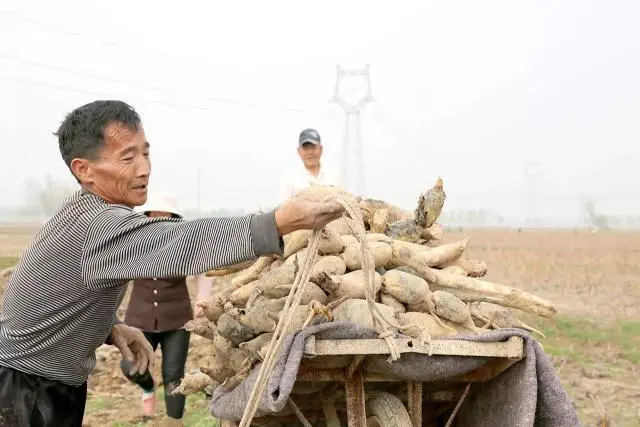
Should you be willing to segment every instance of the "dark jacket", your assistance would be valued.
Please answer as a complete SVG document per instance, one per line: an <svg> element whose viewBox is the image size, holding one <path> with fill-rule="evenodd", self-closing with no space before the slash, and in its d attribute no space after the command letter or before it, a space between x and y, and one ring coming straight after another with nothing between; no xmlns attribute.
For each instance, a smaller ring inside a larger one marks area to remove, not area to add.
<svg viewBox="0 0 640 427"><path fill-rule="evenodd" d="M194 318L185 278L159 279L151 278L149 279L138 279L133 282L133 287L126 315L125 323L129 325L140 329L145 332L160 332L181 329L185 323Z"/></svg>

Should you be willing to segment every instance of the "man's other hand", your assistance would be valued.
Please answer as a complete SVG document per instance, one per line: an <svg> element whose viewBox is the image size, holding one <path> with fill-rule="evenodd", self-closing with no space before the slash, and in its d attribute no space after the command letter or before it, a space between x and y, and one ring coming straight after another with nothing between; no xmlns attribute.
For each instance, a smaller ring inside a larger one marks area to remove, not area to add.
<svg viewBox="0 0 640 427"><path fill-rule="evenodd" d="M339 218L344 214L344 207L340 204L336 202L320 202L294 198L286 202L275 211L275 219L279 234L283 236L297 230L304 229L320 229L330 222Z"/></svg>
<svg viewBox="0 0 640 427"><path fill-rule="evenodd" d="M155 361L155 355L151 345L140 330L121 323L113 326L110 335L110 342L118 348L123 358L131 363L130 375L134 375L136 372L141 375L148 369L152 371Z"/></svg>

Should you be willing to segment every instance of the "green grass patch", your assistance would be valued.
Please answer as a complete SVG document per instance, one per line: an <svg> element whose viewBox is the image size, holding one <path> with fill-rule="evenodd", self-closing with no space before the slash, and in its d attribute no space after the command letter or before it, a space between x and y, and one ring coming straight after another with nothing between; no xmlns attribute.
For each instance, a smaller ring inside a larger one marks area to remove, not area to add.
<svg viewBox="0 0 640 427"><path fill-rule="evenodd" d="M0 257L0 270L16 265L18 261L18 257Z"/></svg>
<svg viewBox="0 0 640 427"><path fill-rule="evenodd" d="M640 364L640 322L634 321L626 321L621 323L619 331L619 341L624 357L633 363Z"/></svg>
<svg viewBox="0 0 640 427"><path fill-rule="evenodd" d="M112 398L96 397L92 397L91 399L87 399L85 413L88 413L100 411L114 409L117 405L117 400Z"/></svg>
<svg viewBox="0 0 640 427"><path fill-rule="evenodd" d="M187 396L183 421L185 427L219 427L219 421L211 416L208 410L208 401L203 393L199 393ZM124 408L122 406L138 405L139 399L132 399L124 400L120 398L98 397L93 397L87 401L87 406L85 412L85 416L90 413L104 411L111 411ZM164 416L164 392L161 386L156 391L157 402L156 413L157 417L155 421L159 423ZM111 427L148 427L150 423L119 421L115 421L110 424Z"/></svg>
<svg viewBox="0 0 640 427"><path fill-rule="evenodd" d="M640 322L627 320L623 320L612 324L600 325L589 320L583 319L557 316L551 319L535 319L532 323L545 334L547 338L539 338L540 343L544 346L546 352L552 355L568 357L577 362L588 362L600 360L603 353L597 350L606 348L608 352L617 351L622 358L634 363L640 363ZM593 356L597 360L592 360Z"/></svg>
<svg viewBox="0 0 640 427"><path fill-rule="evenodd" d="M211 416L208 410L208 401L202 392L197 394L187 396L187 403L186 405L187 409L183 418L184 424L185 426L194 427L219 427L219 421Z"/></svg>

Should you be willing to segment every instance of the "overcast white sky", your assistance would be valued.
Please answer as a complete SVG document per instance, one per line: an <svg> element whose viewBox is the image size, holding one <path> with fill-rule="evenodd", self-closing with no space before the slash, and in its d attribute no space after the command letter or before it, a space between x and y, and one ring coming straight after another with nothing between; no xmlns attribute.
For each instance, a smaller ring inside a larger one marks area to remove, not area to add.
<svg viewBox="0 0 640 427"><path fill-rule="evenodd" d="M358 67L370 62L374 102L362 114L367 196L382 198L411 209L419 192L433 185L438 175L444 178L448 208L494 207L511 214L527 209L530 190L524 178L525 163L539 161L538 191L545 204L538 209L573 216L583 195L595 196L599 206L613 213L632 214L639 210L640 176L636 171L640 133L640 2L626 1L418 1L414 2L328 1L183 2L133 1L85 2L59 1L3 1L0 6L0 134L2 149L0 200L13 206L24 203L24 181L50 175L70 181L52 133L69 110L96 99L117 98L128 101L139 111L152 146L152 190L172 191L184 206L196 205L198 169L202 181L201 206L252 209L277 203L278 182L283 171L295 165L298 132L307 126L318 129L324 141L327 162L339 167L344 117L340 109L329 101L333 94L336 64Z"/></svg>

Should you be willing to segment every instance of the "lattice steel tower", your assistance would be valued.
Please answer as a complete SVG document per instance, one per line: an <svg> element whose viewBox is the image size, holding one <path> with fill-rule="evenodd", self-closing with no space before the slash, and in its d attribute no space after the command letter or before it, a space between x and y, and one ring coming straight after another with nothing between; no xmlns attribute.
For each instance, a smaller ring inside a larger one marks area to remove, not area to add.
<svg viewBox="0 0 640 427"><path fill-rule="evenodd" d="M337 64L337 70L334 96L331 101L340 106L345 111L345 123L343 139L341 162L341 173L344 187L348 187L349 182L349 153L352 130L355 141L355 170L357 174L357 184L355 188L355 194L364 196L366 189L364 168L363 147L361 127L360 113L369 102L375 101L372 95L369 63L364 68L348 70ZM358 78L366 84L365 93L357 95L357 101L347 100L341 93L341 86L347 78Z"/></svg>

